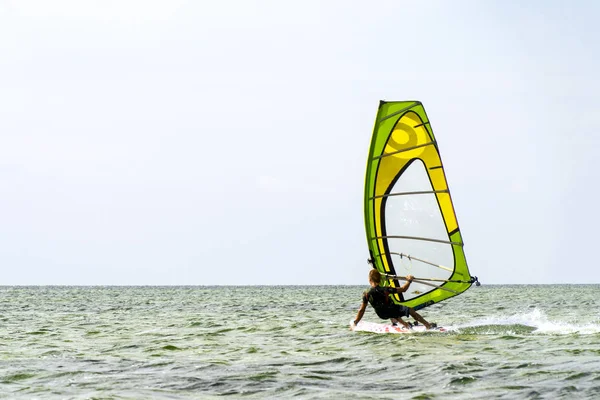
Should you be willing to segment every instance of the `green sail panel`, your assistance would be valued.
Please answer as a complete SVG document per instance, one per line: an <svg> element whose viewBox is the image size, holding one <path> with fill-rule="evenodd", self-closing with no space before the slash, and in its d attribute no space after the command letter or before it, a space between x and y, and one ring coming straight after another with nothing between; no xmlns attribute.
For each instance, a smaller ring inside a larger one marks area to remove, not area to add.
<svg viewBox="0 0 600 400"><path fill-rule="evenodd" d="M397 287L403 283L393 276L413 275L417 278L406 292L395 296L396 303L419 309L455 296L467 290L476 279L470 275L463 249L463 242L436 140L423 105L419 101L382 102L379 107L370 146L366 174L364 205L366 234L372 263L380 272L389 275L383 284Z"/></svg>

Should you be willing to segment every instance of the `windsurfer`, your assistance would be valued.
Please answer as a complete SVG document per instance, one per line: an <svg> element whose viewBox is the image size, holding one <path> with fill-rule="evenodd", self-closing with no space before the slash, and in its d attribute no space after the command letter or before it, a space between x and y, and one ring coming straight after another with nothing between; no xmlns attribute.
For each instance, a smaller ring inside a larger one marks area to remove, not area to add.
<svg viewBox="0 0 600 400"><path fill-rule="evenodd" d="M410 329L410 325L401 318L410 316L409 315L429 329L435 325L428 322L412 308L401 305L395 304L389 296L395 293L405 292L409 287L414 277L408 274L406 283L400 287L396 288L390 287L383 287L379 286L381 281L381 275L378 270L372 269L369 273L369 283L372 288L364 292L361 305L358 311L354 324L355 326L361 320L363 316L368 303L372 305L377 315L383 319L391 319L393 323L399 323Z"/></svg>

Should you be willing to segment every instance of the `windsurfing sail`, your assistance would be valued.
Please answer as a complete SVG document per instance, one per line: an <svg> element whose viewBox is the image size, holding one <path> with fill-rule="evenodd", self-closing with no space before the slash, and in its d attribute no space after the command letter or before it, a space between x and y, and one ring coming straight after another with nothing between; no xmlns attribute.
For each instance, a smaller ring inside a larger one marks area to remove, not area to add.
<svg viewBox="0 0 600 400"><path fill-rule="evenodd" d="M423 105L418 101L382 102L379 107L370 146L366 174L364 205L366 233L370 255L369 262L383 274L384 282L396 288L405 275L414 275L415 279L406 292L394 296L394 302L418 309L431 305L460 294L478 280L470 275L463 249L463 242L436 140Z"/></svg>

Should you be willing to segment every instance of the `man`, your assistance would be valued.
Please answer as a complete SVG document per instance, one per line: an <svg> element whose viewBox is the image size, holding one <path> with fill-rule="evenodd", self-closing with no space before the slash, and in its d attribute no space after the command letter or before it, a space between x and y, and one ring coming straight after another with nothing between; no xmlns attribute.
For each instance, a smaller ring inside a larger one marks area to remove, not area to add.
<svg viewBox="0 0 600 400"><path fill-rule="evenodd" d="M430 324L412 308L401 305L395 304L389 296L395 293L405 292L408 288L414 278L411 274L407 276L407 282L402 286L397 288L389 287L383 287L379 286L381 281L381 275L378 270L372 269L369 273L369 283L372 288L364 292L361 305L354 322L355 327L363 317L367 304L370 303L379 317L383 319L390 319L394 324L399 322L405 327L410 329L410 325L401 318L410 316L422 324L428 329L435 326L435 324Z"/></svg>

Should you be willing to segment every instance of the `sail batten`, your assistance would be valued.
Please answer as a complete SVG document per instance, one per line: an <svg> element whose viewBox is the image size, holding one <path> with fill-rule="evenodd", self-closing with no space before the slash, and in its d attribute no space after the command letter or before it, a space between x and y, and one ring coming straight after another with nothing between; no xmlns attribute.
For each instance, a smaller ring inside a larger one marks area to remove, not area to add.
<svg viewBox="0 0 600 400"><path fill-rule="evenodd" d="M409 274L423 278L413 281L410 292L405 292L403 298L399 296L394 300L417 309L431 305L460 294L469 288L474 281L469 272L464 251L464 242L459 227L438 146L430 121L421 102L417 101L381 102L376 119L368 157L365 185L364 204L365 224L368 246L373 266L381 272L390 276L387 284L398 287L398 276ZM429 281L441 283L432 286Z"/></svg>
<svg viewBox="0 0 600 400"><path fill-rule="evenodd" d="M431 238L422 237L410 236L392 235L389 235L387 236L380 236L373 238L376 239L408 239L426 241L441 243L452 244L452 245L463 246L463 242L455 242L437 239Z"/></svg>
<svg viewBox="0 0 600 400"><path fill-rule="evenodd" d="M424 122L420 124L413 126L413 128L416 128L424 125L429 124L429 121L425 121L427 122Z"/></svg>
<svg viewBox="0 0 600 400"><path fill-rule="evenodd" d="M375 157L372 159L380 159L380 158L392 156L403 152L406 152L426 146L435 145L435 142L428 142L430 143L421 144L392 152L383 154Z"/></svg>
<svg viewBox="0 0 600 400"><path fill-rule="evenodd" d="M391 252L388 254L397 255L401 257L405 257L409 260L411 261L413 260L425 263L426 264L439 268L449 271L453 270L442 265L436 264L432 262L412 256L407 254L395 252Z"/></svg>
<svg viewBox="0 0 600 400"><path fill-rule="evenodd" d="M414 102L409 106L384 117L379 120L380 123L401 113L409 110L412 108L421 104L420 102Z"/></svg>
<svg viewBox="0 0 600 400"><path fill-rule="evenodd" d="M403 192L391 193L383 195L373 196L371 199L381 198L393 196L415 195L426 194L445 193L449 193L449 190L445 189L443 190L439 190L419 191Z"/></svg>

